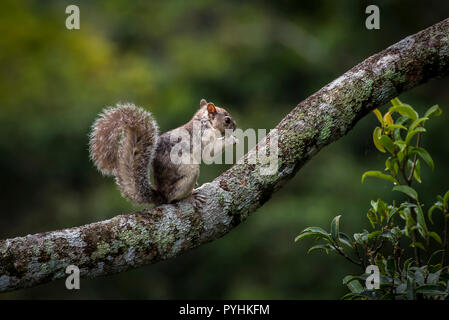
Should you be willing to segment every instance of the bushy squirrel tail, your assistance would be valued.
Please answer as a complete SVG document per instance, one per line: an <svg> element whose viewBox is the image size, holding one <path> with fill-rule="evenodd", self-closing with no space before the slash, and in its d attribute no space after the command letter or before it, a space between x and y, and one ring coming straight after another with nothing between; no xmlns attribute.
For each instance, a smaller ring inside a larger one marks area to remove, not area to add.
<svg viewBox="0 0 449 320"><path fill-rule="evenodd" d="M90 156L99 171L108 176L114 176L117 184L123 196L138 204L147 203L160 203L160 197L157 191L152 188L149 175L149 169L154 157L158 139L158 126L150 112L131 104L124 104L105 109L93 124L89 145Z"/></svg>

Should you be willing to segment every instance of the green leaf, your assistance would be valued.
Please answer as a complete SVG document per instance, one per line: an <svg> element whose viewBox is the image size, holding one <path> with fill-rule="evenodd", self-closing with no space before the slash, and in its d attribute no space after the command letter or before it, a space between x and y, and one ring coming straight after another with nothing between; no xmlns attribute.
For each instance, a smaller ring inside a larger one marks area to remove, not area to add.
<svg viewBox="0 0 449 320"><path fill-rule="evenodd" d="M387 206L384 202L379 199L378 200L378 212L377 210L379 217L380 215L380 221L381 223L388 218L388 212Z"/></svg>
<svg viewBox="0 0 449 320"><path fill-rule="evenodd" d="M309 237L314 237L321 238L326 240L330 240L330 234L323 229L319 227L309 227L305 229L293 240L296 242L304 238Z"/></svg>
<svg viewBox="0 0 449 320"><path fill-rule="evenodd" d="M344 277L342 281L343 285L347 285L349 283L354 280L365 281L365 279L364 279L362 274L362 276L358 276L348 275Z"/></svg>
<svg viewBox="0 0 449 320"><path fill-rule="evenodd" d="M371 206L374 210L376 213L378 210L378 204L380 199L378 199L378 201L371 200L370 202Z"/></svg>
<svg viewBox="0 0 449 320"><path fill-rule="evenodd" d="M404 154L405 151L399 151L397 155L397 158L399 162L402 162L404 158L405 155Z"/></svg>
<svg viewBox="0 0 449 320"><path fill-rule="evenodd" d="M380 127L376 127L373 132L373 141L376 148L380 151L384 153L386 152L380 141L382 134L382 130Z"/></svg>
<svg viewBox="0 0 449 320"><path fill-rule="evenodd" d="M413 175L415 179L418 183L422 183L421 176L421 172L420 161L418 160L416 161L415 170L413 171Z"/></svg>
<svg viewBox="0 0 449 320"><path fill-rule="evenodd" d="M395 146L393 142L390 137L386 135L382 135L379 140L380 144L392 154L394 154L395 148Z"/></svg>
<svg viewBox="0 0 449 320"><path fill-rule="evenodd" d="M429 236L433 238L434 240L440 244L442 244L442 241L440 236L435 232L429 232L428 235Z"/></svg>
<svg viewBox="0 0 449 320"><path fill-rule="evenodd" d="M407 146L404 141L397 140L393 142L395 143L394 144L398 146L400 150L400 151L404 151L404 150L406 147Z"/></svg>
<svg viewBox="0 0 449 320"><path fill-rule="evenodd" d="M426 129L422 127L419 127L413 130L410 130L407 134L405 141L406 145L410 145L410 143L413 137L418 133L422 132L426 132Z"/></svg>
<svg viewBox="0 0 449 320"><path fill-rule="evenodd" d="M399 191L406 194L408 196L416 200L418 199L418 195L416 191L412 188L408 186L402 185L398 186L396 186L391 190L395 191Z"/></svg>
<svg viewBox="0 0 449 320"><path fill-rule="evenodd" d="M414 263L414 262L413 258L411 258L407 259L404 263L404 271L408 272L410 266L411 267L412 267Z"/></svg>
<svg viewBox="0 0 449 320"><path fill-rule="evenodd" d="M425 247L424 246L421 242L414 242L416 243L412 243L411 242L410 247L416 247L424 251L426 251Z"/></svg>
<svg viewBox="0 0 449 320"><path fill-rule="evenodd" d="M297 242L302 239L309 237L313 237L315 235L311 232L304 232L299 235L295 237L294 242Z"/></svg>
<svg viewBox="0 0 449 320"><path fill-rule="evenodd" d="M416 293L420 293L428 295L446 295L445 288L439 285L436 285L426 284L421 286L420 286L416 289Z"/></svg>
<svg viewBox="0 0 449 320"><path fill-rule="evenodd" d="M339 238L340 242L344 243L346 246L347 244L347 246L352 248L353 247L352 242L348 235L347 235L344 233L340 232L339 234Z"/></svg>
<svg viewBox="0 0 449 320"><path fill-rule="evenodd" d="M390 101L391 102L393 106L398 106L402 105L402 102L398 99L400 98L395 97L397 98L395 98Z"/></svg>
<svg viewBox="0 0 449 320"><path fill-rule="evenodd" d="M307 252L307 254L309 254L314 251L317 250L323 250L328 254L330 247L329 245L325 244L317 244L319 245L315 245L310 248Z"/></svg>
<svg viewBox="0 0 449 320"><path fill-rule="evenodd" d="M346 276L343 280L343 284L347 285L351 292L354 293L361 293L363 290L363 288L359 281L353 276Z"/></svg>
<svg viewBox="0 0 449 320"><path fill-rule="evenodd" d="M416 154L421 157L432 170L434 170L434 163L432 158L428 152L423 148L417 147L412 147L410 153L412 154Z"/></svg>
<svg viewBox="0 0 449 320"><path fill-rule="evenodd" d="M374 211L370 210L367 213L367 217L371 224L373 229L375 228L379 221L377 215Z"/></svg>
<svg viewBox="0 0 449 320"><path fill-rule="evenodd" d="M407 237L411 237L410 236L409 232L413 230L416 223L411 214L409 210L406 210L402 211L406 214L405 221L406 219L406 224L405 233Z"/></svg>
<svg viewBox="0 0 449 320"><path fill-rule="evenodd" d="M379 171L367 171L362 175L361 182L363 183L366 177L373 177L386 180L397 184L398 182L395 178L390 175L385 174Z"/></svg>
<svg viewBox="0 0 449 320"><path fill-rule="evenodd" d="M375 231L374 231L368 235L368 239L370 239L370 240L374 238L377 238L380 234L381 236L381 230L377 230Z"/></svg>
<svg viewBox="0 0 449 320"><path fill-rule="evenodd" d="M381 237L386 238L392 241L396 240L395 239L394 235L393 234L390 229L389 231L388 229L386 230L385 230L381 233Z"/></svg>
<svg viewBox="0 0 449 320"><path fill-rule="evenodd" d="M385 162L385 169L383 170L388 171L392 172L393 166L392 162L391 161L391 157L388 157Z"/></svg>
<svg viewBox="0 0 449 320"><path fill-rule="evenodd" d="M429 120L429 118L425 117L423 117L418 119L414 121L412 121L414 122L410 125L409 130L413 130L421 123L427 120Z"/></svg>
<svg viewBox="0 0 449 320"><path fill-rule="evenodd" d="M390 124L392 125L387 125L387 127L386 128L391 130L392 129L402 129L406 130L408 129L404 126L399 124Z"/></svg>
<svg viewBox="0 0 449 320"><path fill-rule="evenodd" d="M429 210L428 213L428 217L432 224L434 224L432 217L433 212L436 208L437 209L441 211L443 211L443 209L440 204L442 203L438 202L432 206Z"/></svg>
<svg viewBox="0 0 449 320"><path fill-rule="evenodd" d="M373 112L382 126L384 126L384 123L381 112L377 109L374 109Z"/></svg>
<svg viewBox="0 0 449 320"><path fill-rule="evenodd" d="M333 220L331 224L331 233L332 239L336 242L338 242L339 238L339 221L341 217L341 215L337 215Z"/></svg>
<svg viewBox="0 0 449 320"><path fill-rule="evenodd" d="M442 113L442 111L438 105L434 105L426 111L425 116L426 117L430 118L431 116L436 117L441 115Z"/></svg>
<svg viewBox="0 0 449 320"><path fill-rule="evenodd" d="M444 208L448 209L449 205L449 191L447 191L444 196L443 199L443 204Z"/></svg>
<svg viewBox="0 0 449 320"><path fill-rule="evenodd" d="M418 113L410 106L405 104L401 104L389 108L389 112L391 113L396 112L400 113L403 116L405 116L413 120L414 121L418 119Z"/></svg>
<svg viewBox="0 0 449 320"><path fill-rule="evenodd" d="M351 292L346 294L340 299L345 300L358 300L361 298L358 295Z"/></svg>
<svg viewBox="0 0 449 320"><path fill-rule="evenodd" d="M415 285L413 279L410 277L408 277L407 280L407 299L410 300L415 300L416 298L416 294Z"/></svg>
<svg viewBox="0 0 449 320"><path fill-rule="evenodd" d="M423 237L426 237L428 233L428 230L424 216L421 206L418 205L416 208L416 215L417 219L418 229Z"/></svg>
<svg viewBox="0 0 449 320"><path fill-rule="evenodd" d="M389 223L393 216L399 211L397 207L396 209L395 207L391 209L388 214L387 223Z"/></svg>
<svg viewBox="0 0 449 320"><path fill-rule="evenodd" d="M402 282L404 283L399 284L396 289L396 293L399 294L406 294L406 282Z"/></svg>
<svg viewBox="0 0 449 320"><path fill-rule="evenodd" d="M328 235L330 234L323 229L319 227L308 227L301 232L309 232L320 233L324 235Z"/></svg>
<svg viewBox="0 0 449 320"><path fill-rule="evenodd" d="M395 125L402 125L407 131L407 129L404 125L409 119L407 117L403 117L401 116L395 121ZM403 140L401 134L401 130L394 130L393 135L394 133L394 140L397 141L401 141Z"/></svg>
<svg viewBox="0 0 449 320"><path fill-rule="evenodd" d="M386 126L391 125L395 124L394 123L394 121L390 113L391 112L386 112L383 118L383 119Z"/></svg>
<svg viewBox="0 0 449 320"><path fill-rule="evenodd" d="M429 284L432 285L436 285L438 282L440 275L443 270L441 269L439 269L439 270L433 273L429 273L429 274L426 281L428 285Z"/></svg>
<svg viewBox="0 0 449 320"><path fill-rule="evenodd" d="M322 235L318 233L308 232L304 232L302 233L296 237L295 237L294 241L297 242L300 240L305 239L303 238L315 237L319 239L320 238L325 238L323 239L328 240L328 238L327 237Z"/></svg>
<svg viewBox="0 0 449 320"><path fill-rule="evenodd" d="M363 244L368 241L368 232L366 231L362 233L354 233L353 236L357 244Z"/></svg>

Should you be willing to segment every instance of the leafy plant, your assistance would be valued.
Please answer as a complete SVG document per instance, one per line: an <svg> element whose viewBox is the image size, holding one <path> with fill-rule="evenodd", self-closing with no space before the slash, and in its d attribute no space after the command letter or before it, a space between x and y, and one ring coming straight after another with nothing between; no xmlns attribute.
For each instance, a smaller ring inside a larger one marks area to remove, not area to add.
<svg viewBox="0 0 449 320"><path fill-rule="evenodd" d="M437 195L437 200L427 211L427 216L418 193L412 186L413 182L422 183L421 165L425 164L434 170L434 163L431 156L420 144L422 135L426 132L425 125L428 120L442 114L441 109L436 105L428 109L422 118L411 106L396 98L391 101L392 105L384 115L377 109L373 111L380 124L373 132L373 141L377 150L388 155L384 171L366 171L361 178L362 183L368 178L378 178L393 183L392 191L402 192L408 200L398 205L395 202L388 204L380 199L371 202L367 215L372 231L364 230L351 236L340 232L340 215L332 219L330 232L318 227L307 227L295 238L295 242L310 237L320 242L311 247L307 253L318 250L337 253L352 263L361 267L364 273L359 276L346 276L343 281L350 291L342 299L449 299L449 274L447 266L449 202L449 191L443 196ZM379 288L366 289L365 283L372 273L366 273L368 265L377 266L379 273ZM430 229L434 223L433 216L436 211L443 214L444 224L442 234Z"/></svg>

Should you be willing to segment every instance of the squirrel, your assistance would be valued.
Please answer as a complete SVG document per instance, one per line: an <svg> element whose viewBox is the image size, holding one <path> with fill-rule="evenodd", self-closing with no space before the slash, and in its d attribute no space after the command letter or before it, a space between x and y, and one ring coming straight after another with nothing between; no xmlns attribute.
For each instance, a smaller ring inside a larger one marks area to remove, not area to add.
<svg viewBox="0 0 449 320"><path fill-rule="evenodd" d="M114 176L122 195L136 204L153 204L157 205L172 203L193 196L194 206L199 206L206 201L204 197L193 191L199 177L200 163L176 163L170 158L172 150L179 140L173 141L173 136L179 136L181 132L187 132L190 140L200 139L202 149L207 141L201 135L208 130L212 131L217 138L222 140L220 153L225 147L239 142L231 133L236 129L236 123L225 109L216 106L202 98L199 110L195 113L191 120L182 126L159 135L159 128L151 113L133 104L122 104L104 109L92 126L89 144L90 157L99 171L105 176ZM188 148L190 159L193 159L193 148ZM150 166L154 184L151 184L149 173ZM200 130L195 130L195 122L200 125Z"/></svg>

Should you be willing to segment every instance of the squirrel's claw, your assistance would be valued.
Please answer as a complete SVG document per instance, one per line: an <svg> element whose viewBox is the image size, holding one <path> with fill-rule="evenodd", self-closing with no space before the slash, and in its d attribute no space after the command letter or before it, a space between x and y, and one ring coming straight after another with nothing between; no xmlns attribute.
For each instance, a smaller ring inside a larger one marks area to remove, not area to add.
<svg viewBox="0 0 449 320"><path fill-rule="evenodd" d="M201 208L206 201L206 197L203 195L198 192L200 191L194 190L192 193L193 201L194 205L197 209Z"/></svg>

